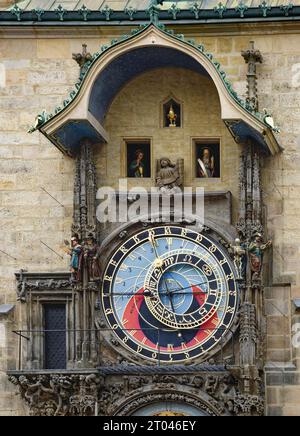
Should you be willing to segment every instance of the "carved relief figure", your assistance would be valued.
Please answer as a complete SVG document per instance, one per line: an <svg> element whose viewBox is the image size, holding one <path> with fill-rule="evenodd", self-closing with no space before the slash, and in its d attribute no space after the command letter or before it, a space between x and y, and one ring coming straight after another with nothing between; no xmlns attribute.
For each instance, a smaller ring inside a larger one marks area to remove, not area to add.
<svg viewBox="0 0 300 436"><path fill-rule="evenodd" d="M87 267L88 279L89 282L100 280L101 272L100 273L99 254L99 248L93 235L89 234L85 242L83 249L83 254L86 267Z"/></svg>
<svg viewBox="0 0 300 436"><path fill-rule="evenodd" d="M261 274L263 258L263 254L266 250L272 246L272 242L271 240L266 243L263 243L263 238L261 234L259 233L255 233L257 234L254 234L253 238L249 245L248 252L249 250L250 264L253 279L259 279Z"/></svg>
<svg viewBox="0 0 300 436"><path fill-rule="evenodd" d="M172 163L169 158L163 158L158 161L156 183L159 189L162 193L173 194L182 192L181 188L182 186L183 170L183 166L182 161L179 160L176 165Z"/></svg>

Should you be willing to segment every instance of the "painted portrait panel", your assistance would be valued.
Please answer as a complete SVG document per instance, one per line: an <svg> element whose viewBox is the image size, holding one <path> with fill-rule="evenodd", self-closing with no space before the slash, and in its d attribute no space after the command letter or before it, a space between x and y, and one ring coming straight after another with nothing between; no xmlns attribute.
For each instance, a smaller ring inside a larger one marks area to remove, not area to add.
<svg viewBox="0 0 300 436"><path fill-rule="evenodd" d="M221 164L220 159L220 142L209 143L199 142L195 142L195 158L196 178L220 178L220 168Z"/></svg>
<svg viewBox="0 0 300 436"><path fill-rule="evenodd" d="M151 145L150 141L127 141L126 144L126 150L127 172L127 178L151 178Z"/></svg>

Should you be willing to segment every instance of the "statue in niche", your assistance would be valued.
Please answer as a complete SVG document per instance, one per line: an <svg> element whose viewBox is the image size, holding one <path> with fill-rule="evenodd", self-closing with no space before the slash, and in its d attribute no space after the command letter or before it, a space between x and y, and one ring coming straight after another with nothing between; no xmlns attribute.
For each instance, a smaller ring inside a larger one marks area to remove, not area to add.
<svg viewBox="0 0 300 436"><path fill-rule="evenodd" d="M169 123L170 121L169 127L177 127L176 125L177 115L174 111L173 106L172 104L171 104L168 115Z"/></svg>
<svg viewBox="0 0 300 436"><path fill-rule="evenodd" d="M181 127L182 123L182 105L177 101L173 98L170 98L169 100L164 103L163 104L163 127L172 128Z"/></svg>
<svg viewBox="0 0 300 436"><path fill-rule="evenodd" d="M204 147L202 151L201 156L198 160L199 168L199 176L202 178L213 178L215 175L215 158L212 152L209 147Z"/></svg>
<svg viewBox="0 0 300 436"><path fill-rule="evenodd" d="M248 250L249 254L250 266L252 274L252 279L260 279L262 267L263 259L263 254L266 250L272 246L272 241L270 240L266 243L263 242L263 236L259 233L254 233L252 240L249 245Z"/></svg>
<svg viewBox="0 0 300 436"><path fill-rule="evenodd" d="M71 281L74 283L81 281L82 277L82 270L83 248L79 241L79 239L77 235L76 235L71 238L71 244L66 240L64 241L65 245L65 251L70 255L71 259L70 263Z"/></svg>
<svg viewBox="0 0 300 436"><path fill-rule="evenodd" d="M161 158L157 163L157 167L156 184L160 192L166 194L170 195L182 192L183 178L183 159L178 160L176 164L173 164L169 158Z"/></svg>
<svg viewBox="0 0 300 436"><path fill-rule="evenodd" d="M83 253L84 263L87 269L88 279L89 282L93 282L101 280L101 274L100 265L99 246L97 245L96 240L93 235L94 234L89 234L84 243L83 249Z"/></svg>

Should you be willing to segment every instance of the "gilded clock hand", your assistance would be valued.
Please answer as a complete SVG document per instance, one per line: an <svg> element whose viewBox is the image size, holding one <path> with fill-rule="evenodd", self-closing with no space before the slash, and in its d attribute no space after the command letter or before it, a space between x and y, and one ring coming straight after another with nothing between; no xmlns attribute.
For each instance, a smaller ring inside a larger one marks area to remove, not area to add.
<svg viewBox="0 0 300 436"><path fill-rule="evenodd" d="M163 261L159 255L157 249L157 243L155 239L155 235L154 232L149 232L149 240L154 250L155 256L156 256L155 265L158 268L162 268L163 264Z"/></svg>

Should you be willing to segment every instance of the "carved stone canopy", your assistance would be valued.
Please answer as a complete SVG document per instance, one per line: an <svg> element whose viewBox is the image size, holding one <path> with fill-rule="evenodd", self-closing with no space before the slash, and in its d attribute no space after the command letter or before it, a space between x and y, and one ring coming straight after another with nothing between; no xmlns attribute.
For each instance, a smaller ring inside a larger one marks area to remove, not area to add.
<svg viewBox="0 0 300 436"><path fill-rule="evenodd" d="M249 137L257 142L272 154L276 153L281 149L271 127L265 123L265 115L259 113L237 95L218 62L214 61L212 55L192 41L186 41L182 35L177 35L154 23L145 26L118 40L112 40L111 45L103 46L100 51L93 56L92 60L85 63L85 74L78 82L68 98L50 114L43 112L37 118L36 124L32 131L39 130L59 148L64 153L74 156L79 147L82 134L94 144L108 142L108 133L105 129L103 121L113 99L120 89L130 80L147 71L156 67L168 66L173 67L184 65L192 70L210 77L217 89L221 107L221 118L226 123L240 122L244 140ZM114 85L104 91L102 84L114 76ZM127 65L128 69L125 74L120 75L120 65Z"/></svg>

